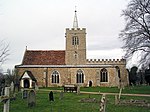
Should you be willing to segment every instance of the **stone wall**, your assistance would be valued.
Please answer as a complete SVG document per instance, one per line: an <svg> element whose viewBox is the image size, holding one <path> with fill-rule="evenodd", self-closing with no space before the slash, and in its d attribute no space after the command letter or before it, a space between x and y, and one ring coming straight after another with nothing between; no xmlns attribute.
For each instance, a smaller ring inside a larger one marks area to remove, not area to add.
<svg viewBox="0 0 150 112"><path fill-rule="evenodd" d="M84 75L84 83L80 85L83 86L87 86L89 85L89 81L92 81L92 86L107 86L111 87L114 86L118 86L119 84L119 79L116 70L115 66L110 67L106 68L108 72L108 82L100 82L100 70L103 68L96 68L98 67L92 68L85 68L87 67L81 68L74 68L76 67L70 68L43 68L27 68L29 67L23 68L17 68L18 70L18 75L20 76L25 72L23 71L27 70L31 71L34 76L37 80L38 86L44 86L45 88L46 84L48 87L55 86L62 86L66 84L76 84L76 78L77 70L81 69L83 71ZM127 72L123 65L122 66L118 66L120 67L121 75L121 80L123 81L124 85L128 85L128 80L127 76L128 76ZM54 70L55 72L55 70L59 72L59 83L57 84L52 83L52 79L51 75ZM45 72L47 73L44 73Z"/></svg>

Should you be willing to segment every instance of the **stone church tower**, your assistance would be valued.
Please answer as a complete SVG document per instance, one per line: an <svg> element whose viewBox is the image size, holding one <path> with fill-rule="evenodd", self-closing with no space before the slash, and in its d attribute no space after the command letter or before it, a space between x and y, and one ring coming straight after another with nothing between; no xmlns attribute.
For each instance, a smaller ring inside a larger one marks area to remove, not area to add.
<svg viewBox="0 0 150 112"><path fill-rule="evenodd" d="M84 28L82 29L78 28L78 24L76 11L75 10L75 15L74 19L73 28L69 29L68 27L66 30L66 50L65 59L66 59L65 61L66 65L82 65L86 64L86 29Z"/></svg>

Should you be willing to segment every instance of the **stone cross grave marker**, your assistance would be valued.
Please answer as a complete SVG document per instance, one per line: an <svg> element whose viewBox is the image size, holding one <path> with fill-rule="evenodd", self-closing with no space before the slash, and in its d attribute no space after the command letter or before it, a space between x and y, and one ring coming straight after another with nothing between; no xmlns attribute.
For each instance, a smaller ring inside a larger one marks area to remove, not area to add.
<svg viewBox="0 0 150 112"><path fill-rule="evenodd" d="M49 96L49 101L54 101L54 98L53 93L54 92L50 91Z"/></svg>
<svg viewBox="0 0 150 112"><path fill-rule="evenodd" d="M28 107L34 107L36 103L36 95L34 90L30 90L32 91L29 91L28 98Z"/></svg>
<svg viewBox="0 0 150 112"><path fill-rule="evenodd" d="M107 112L105 111L106 105L106 101L105 94L103 94L100 102L100 111L98 112Z"/></svg>

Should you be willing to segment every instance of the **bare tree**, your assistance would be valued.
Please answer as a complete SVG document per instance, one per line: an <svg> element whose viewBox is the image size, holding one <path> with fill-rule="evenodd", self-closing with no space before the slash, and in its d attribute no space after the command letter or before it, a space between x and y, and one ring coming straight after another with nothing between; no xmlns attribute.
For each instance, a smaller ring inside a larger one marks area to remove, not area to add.
<svg viewBox="0 0 150 112"><path fill-rule="evenodd" d="M123 48L126 52L125 57L129 59L133 57L134 55L134 54L138 53L139 54L140 52L139 60L140 58L139 65L143 65L148 66L150 63L150 0L131 0L128 5L127 8L128 9L123 10L123 14L122 14L125 18L126 22L126 26L125 27L121 32L119 36L124 42Z"/></svg>
<svg viewBox="0 0 150 112"><path fill-rule="evenodd" d="M6 61L9 54L9 45L4 42L4 40L1 40L0 43L0 66Z"/></svg>

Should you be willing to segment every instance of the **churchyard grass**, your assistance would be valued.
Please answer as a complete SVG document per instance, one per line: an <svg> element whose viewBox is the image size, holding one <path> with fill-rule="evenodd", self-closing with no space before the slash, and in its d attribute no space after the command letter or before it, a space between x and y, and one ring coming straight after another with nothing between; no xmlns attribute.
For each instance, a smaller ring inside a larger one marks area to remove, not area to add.
<svg viewBox="0 0 150 112"><path fill-rule="evenodd" d="M140 85L138 86L134 86L124 87L124 90L123 88L122 93L137 94L150 94L150 86ZM100 87L96 86L98 87L82 87L81 86L80 91L93 92L100 92L115 93L119 93L120 88L119 90L118 87ZM41 88L39 89L50 90L62 90L63 92L63 87L49 87L47 88Z"/></svg>
<svg viewBox="0 0 150 112"><path fill-rule="evenodd" d="M124 87L124 90L123 88L122 93L137 94L150 94L150 86L138 85L140 86L134 86ZM109 93L119 93L120 88L119 90L118 87L92 87L90 88L81 88L81 91L96 92L100 92L98 91L103 92L106 93L104 92Z"/></svg>
<svg viewBox="0 0 150 112"><path fill-rule="evenodd" d="M17 99L15 101L11 101L10 106L10 112L99 112L99 103L83 103L79 102L80 99L87 98L96 98L97 101L101 99L101 95L96 95L90 94L92 95L86 94L82 94L78 95L75 93L64 93L63 98L62 100L59 99L60 95L60 92L54 92L54 102L50 102L48 96L50 90L51 92L52 88L44 88L49 91L43 91L41 88L40 90L36 92L36 106L31 108L28 108L27 103L27 99L22 99L22 95L20 91L17 95ZM140 107L128 105L124 106L125 105L115 105L115 96L111 95L107 95L109 96L106 96L107 100L106 108L106 112L150 112L150 108L144 107ZM128 96L121 96L121 100L135 99L138 100L145 100L149 102L150 104L150 97L146 97ZM138 87L136 87L125 89L122 91L126 90L125 92L128 92L132 90L136 90L135 93L137 93L141 91L148 93L149 89L150 90L149 86L143 87L143 85L138 91ZM81 91L95 91L97 92L100 88L96 87L91 87L93 88L81 88ZM107 89L111 89L113 90L109 92L116 92L120 91L116 88L103 88L103 91L101 87L101 93L102 92L108 92ZM3 103L0 103L0 112L2 112L3 108ZM59 90L61 90L60 87ZM55 89L57 89L56 87Z"/></svg>

